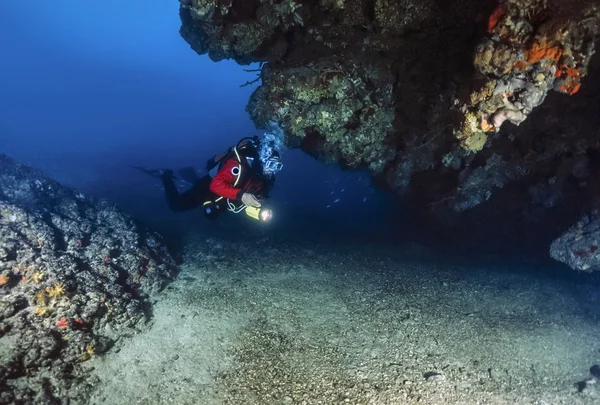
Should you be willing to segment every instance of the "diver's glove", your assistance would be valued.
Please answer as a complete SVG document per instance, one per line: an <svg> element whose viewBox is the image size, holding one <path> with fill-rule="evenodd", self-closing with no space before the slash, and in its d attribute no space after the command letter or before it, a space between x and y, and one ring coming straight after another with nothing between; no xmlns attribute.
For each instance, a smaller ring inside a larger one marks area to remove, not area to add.
<svg viewBox="0 0 600 405"><path fill-rule="evenodd" d="M255 196L249 193L244 193L242 196L242 203L246 205L247 206L260 207L261 205L259 201L257 200Z"/></svg>

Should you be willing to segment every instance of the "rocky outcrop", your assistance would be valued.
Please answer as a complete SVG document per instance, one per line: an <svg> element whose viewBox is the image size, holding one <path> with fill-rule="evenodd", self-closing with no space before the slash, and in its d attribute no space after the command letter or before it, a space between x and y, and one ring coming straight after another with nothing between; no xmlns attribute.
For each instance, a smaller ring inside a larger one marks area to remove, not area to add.
<svg viewBox="0 0 600 405"><path fill-rule="evenodd" d="M0 154L0 403L22 404L35 403L62 403L59 398L84 396L84 385L77 386L82 376L80 366L82 362L107 350L121 337L132 334L143 327L149 316L151 296L162 289L173 277L176 269L175 262L162 238L131 219L107 202L96 201L52 181L30 168L14 162Z"/></svg>
<svg viewBox="0 0 600 405"><path fill-rule="evenodd" d="M298 147L316 158L350 168L366 168L372 172L375 184L401 194L419 214L433 221L459 223L460 244L477 239L474 227L494 228L475 218L512 217L513 231L524 223L531 227L573 222L597 202L599 168L594 158L600 153L600 118L596 112L600 90L600 73L593 40L600 31L600 0L508 0L504 1L450 0L387 0L253 1L180 0L181 35L197 53L208 54L213 61L230 58L244 64L260 61L259 78L261 84L253 93L246 109L260 129L275 121L283 129L288 146ZM566 228L546 233L548 243Z"/></svg>
<svg viewBox="0 0 600 405"><path fill-rule="evenodd" d="M586 76L588 66L595 49L594 39L600 31L600 10L588 2L567 2L554 4L539 0L510 0L499 4L489 18L487 30L489 35L476 47L474 62L476 69L487 78L478 91L471 93L470 100L461 108L465 115L463 127L456 133L464 149L478 151L484 147L487 133L498 131L506 120L518 126L544 101L549 91L554 90L571 96L580 90L582 78Z"/></svg>
<svg viewBox="0 0 600 405"><path fill-rule="evenodd" d="M558 261L563 262L575 270L589 272L596 271L600 271L600 218L597 212L582 217L578 222L552 243L550 250L551 257Z"/></svg>

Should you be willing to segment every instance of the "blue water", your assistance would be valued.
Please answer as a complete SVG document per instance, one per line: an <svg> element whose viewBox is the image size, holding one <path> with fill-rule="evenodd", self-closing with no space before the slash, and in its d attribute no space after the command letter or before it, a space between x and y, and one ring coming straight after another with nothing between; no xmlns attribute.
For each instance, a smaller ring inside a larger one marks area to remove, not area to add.
<svg viewBox="0 0 600 405"><path fill-rule="evenodd" d="M157 181L128 168L129 164L156 168L203 167L206 159L234 144L242 137L260 134L245 111L247 101L257 85L239 87L256 76L243 70L256 66L240 66L232 61L213 62L206 56L198 56L179 35L178 1L150 2L139 8L139 3L110 0L99 2L64 1L38 3L33 9L29 3L10 0L0 3L0 36L11 40L4 41L0 75L3 79L3 90L0 94L0 151L20 161L41 169L48 175L89 195L108 198L142 220L174 232L191 218L201 226L208 226L199 215L169 213ZM350 172L320 163L298 151L286 151L284 169L279 175L269 203L276 213L273 227L332 230L344 234L351 230L380 232L388 227L392 205L388 197L372 188L367 173ZM242 221L241 226L254 226Z"/></svg>

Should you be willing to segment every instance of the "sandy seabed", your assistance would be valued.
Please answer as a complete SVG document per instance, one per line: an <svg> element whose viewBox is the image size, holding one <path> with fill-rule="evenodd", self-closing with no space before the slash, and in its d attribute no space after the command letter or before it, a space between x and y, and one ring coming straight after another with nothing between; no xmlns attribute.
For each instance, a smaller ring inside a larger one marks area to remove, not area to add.
<svg viewBox="0 0 600 405"><path fill-rule="evenodd" d="M320 244L302 246L266 239L253 243L236 244L215 239L189 241L181 276L158 296L148 330L118 344L117 349L87 362L92 371L93 394L89 404L437 404L600 404L600 386L589 372L591 366L600 363L600 286L571 273L565 266L547 269L531 263L508 263L494 259L471 261L444 259L414 245L402 248L363 244L339 246ZM576 383L588 380L584 388Z"/></svg>

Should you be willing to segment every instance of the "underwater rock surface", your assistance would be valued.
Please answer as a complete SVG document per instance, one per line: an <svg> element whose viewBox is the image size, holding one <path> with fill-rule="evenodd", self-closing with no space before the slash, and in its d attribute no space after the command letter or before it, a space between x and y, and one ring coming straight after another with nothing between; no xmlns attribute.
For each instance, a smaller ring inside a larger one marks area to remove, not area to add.
<svg viewBox="0 0 600 405"><path fill-rule="evenodd" d="M0 404L61 403L60 398L86 396L79 364L107 350L120 338L134 333L142 328L149 316L151 295L162 289L174 277L176 264L161 236L145 228L106 202L93 200L46 178L29 167L16 163L4 155L0 155Z"/></svg>
<svg viewBox="0 0 600 405"><path fill-rule="evenodd" d="M450 215L465 228L459 232L468 240L480 214L467 216L466 212L483 205L484 216L510 216L516 226L534 214L540 225L561 215L566 226L550 236L548 243L591 208L598 195L598 169L593 157L600 153L600 118L596 112L600 93L600 75L594 40L600 31L600 0L516 0L496 1L462 0L388 0L252 1L180 0L181 35L198 54L207 54L214 61L230 58L241 64L260 62L259 76L247 83L261 80L246 109L259 129L274 121L283 129L288 146L298 147L318 159L345 167L369 169L377 184L407 198L422 214L444 223Z"/></svg>
<svg viewBox="0 0 600 405"><path fill-rule="evenodd" d="M551 257L568 265L574 269L587 272L600 271L600 252L598 251L600 244L600 218L596 212L585 216L567 231L553 242L550 249Z"/></svg>

